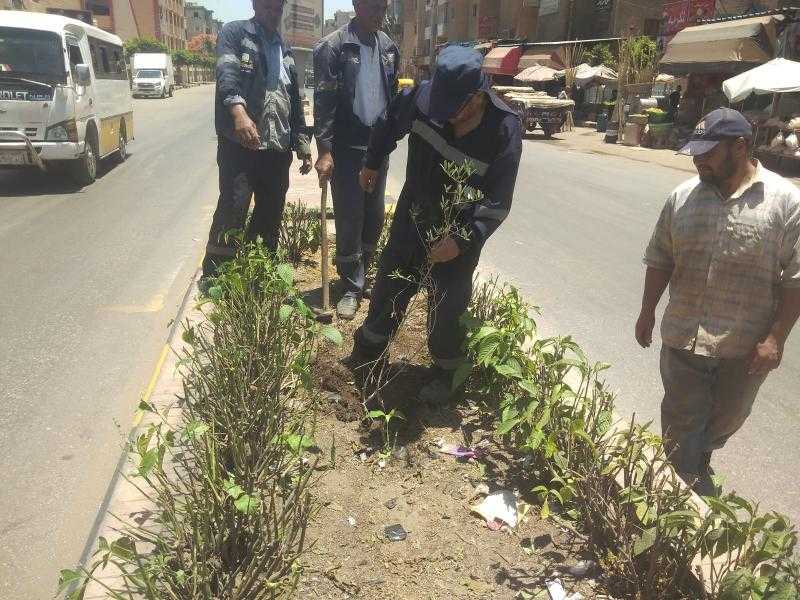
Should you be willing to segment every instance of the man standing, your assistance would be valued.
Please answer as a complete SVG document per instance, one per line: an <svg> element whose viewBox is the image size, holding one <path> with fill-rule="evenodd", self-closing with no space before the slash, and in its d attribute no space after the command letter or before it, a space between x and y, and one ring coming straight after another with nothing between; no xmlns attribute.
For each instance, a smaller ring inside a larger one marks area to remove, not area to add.
<svg viewBox="0 0 800 600"><path fill-rule="evenodd" d="M229 230L244 228L252 196L255 195L255 207L245 236L249 241L261 236L269 250L277 249L280 226L289 180L289 171L293 149L302 163L299 171L304 175L311 171L310 144L304 118L295 66L290 50L284 46L278 30L286 0L251 0L255 15L252 19L227 23L220 32L217 44L217 85L215 105L215 120L217 135L220 196L211 227L203 267L203 280L213 275L217 266L234 255L236 250L233 240L225 239Z"/></svg>
<svg viewBox="0 0 800 600"><path fill-rule="evenodd" d="M353 0L356 16L350 23L321 40L314 51L315 93L314 98L315 132L319 153L316 167L322 186L331 179L336 230L336 266L344 288L344 294L337 304L337 314L344 319L353 319L366 288L366 275L373 258L384 220L384 195L388 161L379 167L380 176L373 190L366 194L359 186L358 175L363 162L373 125L384 112L397 90L399 51L394 42L380 30L386 15L389 0Z"/></svg>
<svg viewBox="0 0 800 600"><path fill-rule="evenodd" d="M656 306L669 283L670 294L662 324L661 374L665 391L661 409L666 448L678 473L701 494L713 494L710 466L711 452L720 448L742 426L751 411L757 392L770 370L779 367L786 340L800 313L800 193L791 183L751 159L752 127L742 114L730 109L718 109L706 115L681 153L692 155L699 175L678 187L668 198L643 259L647 267L641 312L634 333L642 348L651 345Z"/></svg>
<svg viewBox="0 0 800 600"><path fill-rule="evenodd" d="M429 349L435 364L432 377L418 395L421 400L434 403L442 402L450 396L453 372L464 360L462 348L464 337L459 318L467 309L471 297L473 277L484 243L503 221L510 211L522 149L522 127L519 117L491 91L488 79L482 71L483 55L473 50L454 46L443 49L438 58L433 79L397 97L386 115L376 126L361 175L364 189L374 189L381 176L379 168L402 137L409 135L406 181L397 205L387 245L382 254L375 288L365 323L355 334L355 347L351 363L355 367L380 357L397 330L411 299L419 289L420 271L428 261L433 264L431 275L433 285L429 293ZM445 161L471 164L474 171L468 184L483 193L483 199L462 209L457 221L467 235L453 234L437 241L430 248L426 241L428 233L438 226L447 187L453 185L442 168Z"/></svg>
<svg viewBox="0 0 800 600"><path fill-rule="evenodd" d="M677 118L678 113L682 94L682 87L679 85L669 96L669 114L673 121Z"/></svg>

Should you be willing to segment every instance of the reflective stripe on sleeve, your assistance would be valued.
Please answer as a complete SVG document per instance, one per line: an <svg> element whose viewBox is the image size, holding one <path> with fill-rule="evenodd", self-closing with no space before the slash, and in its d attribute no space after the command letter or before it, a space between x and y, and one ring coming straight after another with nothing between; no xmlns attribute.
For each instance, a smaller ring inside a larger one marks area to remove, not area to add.
<svg viewBox="0 0 800 600"><path fill-rule="evenodd" d="M232 54L223 54L218 58L217 63L217 67L221 67L227 64L240 64L240 59L236 55Z"/></svg>
<svg viewBox="0 0 800 600"><path fill-rule="evenodd" d="M463 164L466 160L472 165L480 176L484 176L488 170L489 165L465 154L460 150L450 145L443 137L427 124L419 120L413 122L412 131L421 137L440 154L447 160L454 162L458 164Z"/></svg>
<svg viewBox="0 0 800 600"><path fill-rule="evenodd" d="M499 209L489 208L483 205L476 206L474 213L474 217L501 221L507 217L509 213L509 211L505 209Z"/></svg>

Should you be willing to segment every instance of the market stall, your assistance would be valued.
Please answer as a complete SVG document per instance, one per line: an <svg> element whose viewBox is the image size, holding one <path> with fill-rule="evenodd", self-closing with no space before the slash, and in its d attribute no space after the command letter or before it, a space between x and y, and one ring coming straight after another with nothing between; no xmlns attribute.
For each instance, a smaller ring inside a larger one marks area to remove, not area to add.
<svg viewBox="0 0 800 600"><path fill-rule="evenodd" d="M754 126L754 142L758 158L767 164L782 170L790 163L796 166L800 164L800 148L798 148L798 135L800 131L800 112L795 101L793 111L788 114L780 109L791 104L779 102L785 94L800 94L800 62L778 58L740 74L723 82L722 86L725 94L732 104L744 102L753 95L773 95L768 111L761 114L747 114Z"/></svg>

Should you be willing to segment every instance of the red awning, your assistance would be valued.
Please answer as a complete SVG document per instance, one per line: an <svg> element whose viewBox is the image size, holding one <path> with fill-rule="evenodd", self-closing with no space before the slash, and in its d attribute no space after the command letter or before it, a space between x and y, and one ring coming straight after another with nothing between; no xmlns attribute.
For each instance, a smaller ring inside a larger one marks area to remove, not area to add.
<svg viewBox="0 0 800 600"><path fill-rule="evenodd" d="M486 73L498 75L506 75L515 76L519 71L518 66L522 51L521 46L504 46L500 47L496 47L489 52L484 59L483 65L483 69Z"/></svg>

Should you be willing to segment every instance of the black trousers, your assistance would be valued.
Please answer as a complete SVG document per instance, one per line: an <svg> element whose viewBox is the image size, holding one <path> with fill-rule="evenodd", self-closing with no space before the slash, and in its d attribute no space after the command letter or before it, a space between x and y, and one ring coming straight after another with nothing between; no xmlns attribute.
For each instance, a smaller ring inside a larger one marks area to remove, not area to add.
<svg viewBox="0 0 800 600"><path fill-rule="evenodd" d="M374 287L367 318L355 335L356 346L368 355L377 355L384 349L396 332L414 295L420 291L420 275L426 261L426 249L411 215L408 199L401 196L391 227L389 241L380 258L378 275ZM467 309L471 298L474 273L479 260L481 249L476 243L470 250L449 262L436 264L432 269L428 300L428 348L435 364L446 370L455 370L463 360L464 331L459 319Z"/></svg>
<svg viewBox="0 0 800 600"><path fill-rule="evenodd" d="M256 203L245 236L247 240L263 239L266 246L272 250L277 250L282 216L289 184L289 170L292 160L291 152L263 151L250 150L226 138L220 137L218 142L217 161L219 169L219 186L220 194L210 230L203 266L203 276L212 276L218 265L234 256L237 248L233 242L225 240L225 233L233 229L244 230L252 197Z"/></svg>

